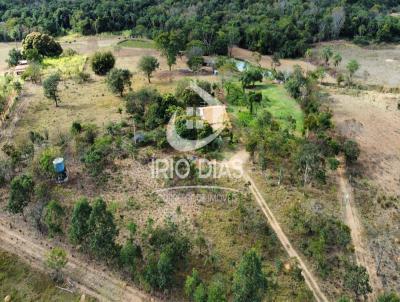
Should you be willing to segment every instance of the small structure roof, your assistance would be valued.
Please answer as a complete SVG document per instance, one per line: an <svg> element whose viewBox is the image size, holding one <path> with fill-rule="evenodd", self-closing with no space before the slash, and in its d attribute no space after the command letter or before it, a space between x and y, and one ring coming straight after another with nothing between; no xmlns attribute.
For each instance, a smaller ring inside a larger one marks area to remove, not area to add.
<svg viewBox="0 0 400 302"><path fill-rule="evenodd" d="M211 125L214 130L218 130L222 128L229 128L231 127L229 117L226 110L226 106L224 105L212 105L214 106L210 106L202 107L198 108L200 117Z"/></svg>

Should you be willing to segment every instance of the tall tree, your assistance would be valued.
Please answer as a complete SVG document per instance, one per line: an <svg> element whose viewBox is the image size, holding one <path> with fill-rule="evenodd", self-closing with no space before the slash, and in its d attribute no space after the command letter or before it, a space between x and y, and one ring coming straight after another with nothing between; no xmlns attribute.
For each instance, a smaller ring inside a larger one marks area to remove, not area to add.
<svg viewBox="0 0 400 302"><path fill-rule="evenodd" d="M132 74L128 69L120 69L114 68L108 73L107 78L107 82L108 86L113 93L117 93L122 97L124 92L126 88L131 86L131 82Z"/></svg>
<svg viewBox="0 0 400 302"><path fill-rule="evenodd" d="M113 256L116 250L115 240L118 233L117 227L114 222L114 218L111 212L107 208L106 203L101 198L97 198L94 202L91 213L89 219L89 229L88 240L89 248L94 255L99 258L108 259Z"/></svg>
<svg viewBox="0 0 400 302"><path fill-rule="evenodd" d="M232 292L233 290L233 302L261 302L267 288L267 280L265 275L262 270L262 262L255 249L252 249L244 254L234 274Z"/></svg>
<svg viewBox="0 0 400 302"><path fill-rule="evenodd" d="M366 298L368 294L372 292L372 289L369 282L369 276L365 268L361 266L353 265L347 269L346 274L344 279L344 283L347 288L354 292L356 299L362 297Z"/></svg>
<svg viewBox="0 0 400 302"><path fill-rule="evenodd" d="M167 63L169 67L171 71L172 65L176 64L176 57L178 56L179 52L183 47L183 43L184 39L180 31L172 31L170 32L163 32L156 36L155 40L157 47L161 52L162 55L167 58Z"/></svg>
<svg viewBox="0 0 400 302"><path fill-rule="evenodd" d="M346 67L348 71L349 77L349 82L352 83L352 80L355 73L357 72L360 67L359 63L355 60L350 60L352 61L349 61Z"/></svg>
<svg viewBox="0 0 400 302"><path fill-rule="evenodd" d="M62 224L65 213L63 208L58 201L53 200L48 203L45 208L44 217L44 222L48 229L50 236L53 236L57 234L62 233Z"/></svg>
<svg viewBox="0 0 400 302"><path fill-rule="evenodd" d="M140 60L138 66L138 67L147 77L149 83L151 83L151 78L152 74L155 70L159 68L159 63L157 59L155 57L151 56L143 56Z"/></svg>
<svg viewBox="0 0 400 302"><path fill-rule="evenodd" d="M27 175L22 175L14 178L11 182L10 190L10 194L7 209L12 213L22 213L26 205L31 201L31 197L33 192L34 185L33 181L31 177Z"/></svg>
<svg viewBox="0 0 400 302"><path fill-rule="evenodd" d="M87 240L87 236L89 232L89 220L92 208L89 204L88 200L86 198L82 198L76 202L73 209L71 223L68 232L70 241L74 244L80 244Z"/></svg>
<svg viewBox="0 0 400 302"><path fill-rule="evenodd" d="M51 75L43 81L43 85L44 93L45 97L49 98L55 102L56 107L58 107L59 98L58 93L58 86L61 79L59 74L57 73Z"/></svg>

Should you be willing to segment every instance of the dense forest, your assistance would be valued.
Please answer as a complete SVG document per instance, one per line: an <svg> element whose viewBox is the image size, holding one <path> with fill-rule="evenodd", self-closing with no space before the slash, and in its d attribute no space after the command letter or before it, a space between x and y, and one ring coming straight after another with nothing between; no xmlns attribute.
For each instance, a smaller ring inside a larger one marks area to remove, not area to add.
<svg viewBox="0 0 400 302"><path fill-rule="evenodd" d="M400 18L389 15L399 10L399 3L395 0L312 0L308 1L296 0L134 0L101 1L91 0L39 0L35 1L19 0L12 1L0 0L0 41L20 40L30 31L38 31L56 35L62 35L71 30L85 35L126 30L133 30L131 34L152 37L159 31L181 30L188 41L199 40L203 42L208 53L226 53L228 44L238 44L246 48L266 54L278 53L282 57L292 57L302 55L310 43L340 38L349 38L363 44L371 41L384 42L396 41L400 39Z"/></svg>

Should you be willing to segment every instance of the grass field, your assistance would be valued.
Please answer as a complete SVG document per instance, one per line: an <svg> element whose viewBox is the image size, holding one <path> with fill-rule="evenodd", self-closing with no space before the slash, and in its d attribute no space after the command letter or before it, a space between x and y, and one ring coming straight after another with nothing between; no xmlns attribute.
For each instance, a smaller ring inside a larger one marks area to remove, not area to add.
<svg viewBox="0 0 400 302"><path fill-rule="evenodd" d="M151 49L155 48L155 44L154 41L150 40L142 39L133 39L129 40L125 40L117 44L122 47L135 48L140 48Z"/></svg>
<svg viewBox="0 0 400 302"><path fill-rule="evenodd" d="M296 130L298 133L302 133L304 125L304 115L298 103L294 99L290 97L285 89L282 85L268 84L263 83L255 87L254 91L260 91L263 95L263 99L262 103L254 106L254 111L257 112L264 108L268 110L273 116L276 119L280 122L281 126L285 128L289 126L288 118L293 117L296 121ZM255 115L251 115L248 108L244 106L230 106L230 110L238 120L242 126L249 126L254 119Z"/></svg>
<svg viewBox="0 0 400 302"><path fill-rule="evenodd" d="M12 302L28 302L32 301L41 302L65 302L79 301L79 297L56 288L54 284L49 277L28 267L27 265L21 262L14 256L0 250L0 299L5 299L3 298L10 294Z"/></svg>
<svg viewBox="0 0 400 302"><path fill-rule="evenodd" d="M66 76L70 76L79 71L83 71L83 69L87 59L87 56L81 55L75 55L73 56L62 57L56 58L45 58L43 61L44 73L47 74L54 72L59 72Z"/></svg>

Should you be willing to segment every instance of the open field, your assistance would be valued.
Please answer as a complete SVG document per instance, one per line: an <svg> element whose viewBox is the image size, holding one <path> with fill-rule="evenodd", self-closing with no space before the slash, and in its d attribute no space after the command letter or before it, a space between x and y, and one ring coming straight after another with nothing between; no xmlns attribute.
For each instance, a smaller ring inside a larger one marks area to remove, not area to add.
<svg viewBox="0 0 400 302"><path fill-rule="evenodd" d="M26 264L20 261L16 256L0 250L0 265L1 269L0 274L0 298L2 299L9 294L13 302L26 302L31 301L50 302L70 302L79 300L79 296L68 293L55 287L55 285L48 276L31 268Z"/></svg>
<svg viewBox="0 0 400 302"><path fill-rule="evenodd" d="M360 91L337 89L330 89L331 101L336 127L341 135L356 140L360 145L361 153L358 165L360 175L355 177L351 183L354 189L355 203L358 209L367 241L366 245L376 262L381 264L378 276L384 288L399 291L398 278L400 253L399 246L400 231L398 222L400 218L399 204L400 184L400 135L398 130L399 118L397 106L399 95L372 91Z"/></svg>
<svg viewBox="0 0 400 302"><path fill-rule="evenodd" d="M342 55L343 60L339 66L339 71L345 72L347 63L353 59L357 60L360 64L360 68L355 75L355 81L362 82L369 84L386 86L387 87L398 87L400 84L400 45L390 45L362 47L345 41L338 41L336 42L321 43L316 49L320 49L325 46L330 46L334 51L338 52Z"/></svg>
<svg viewBox="0 0 400 302"><path fill-rule="evenodd" d="M360 165L363 167L367 177L372 180L388 194L400 194L400 134L398 130L400 119L397 107L397 102L400 96L396 94L381 93L372 91L335 90L331 89L330 92L332 99L331 107L334 113L334 119L338 130L343 136L355 139L360 144L361 150Z"/></svg>

